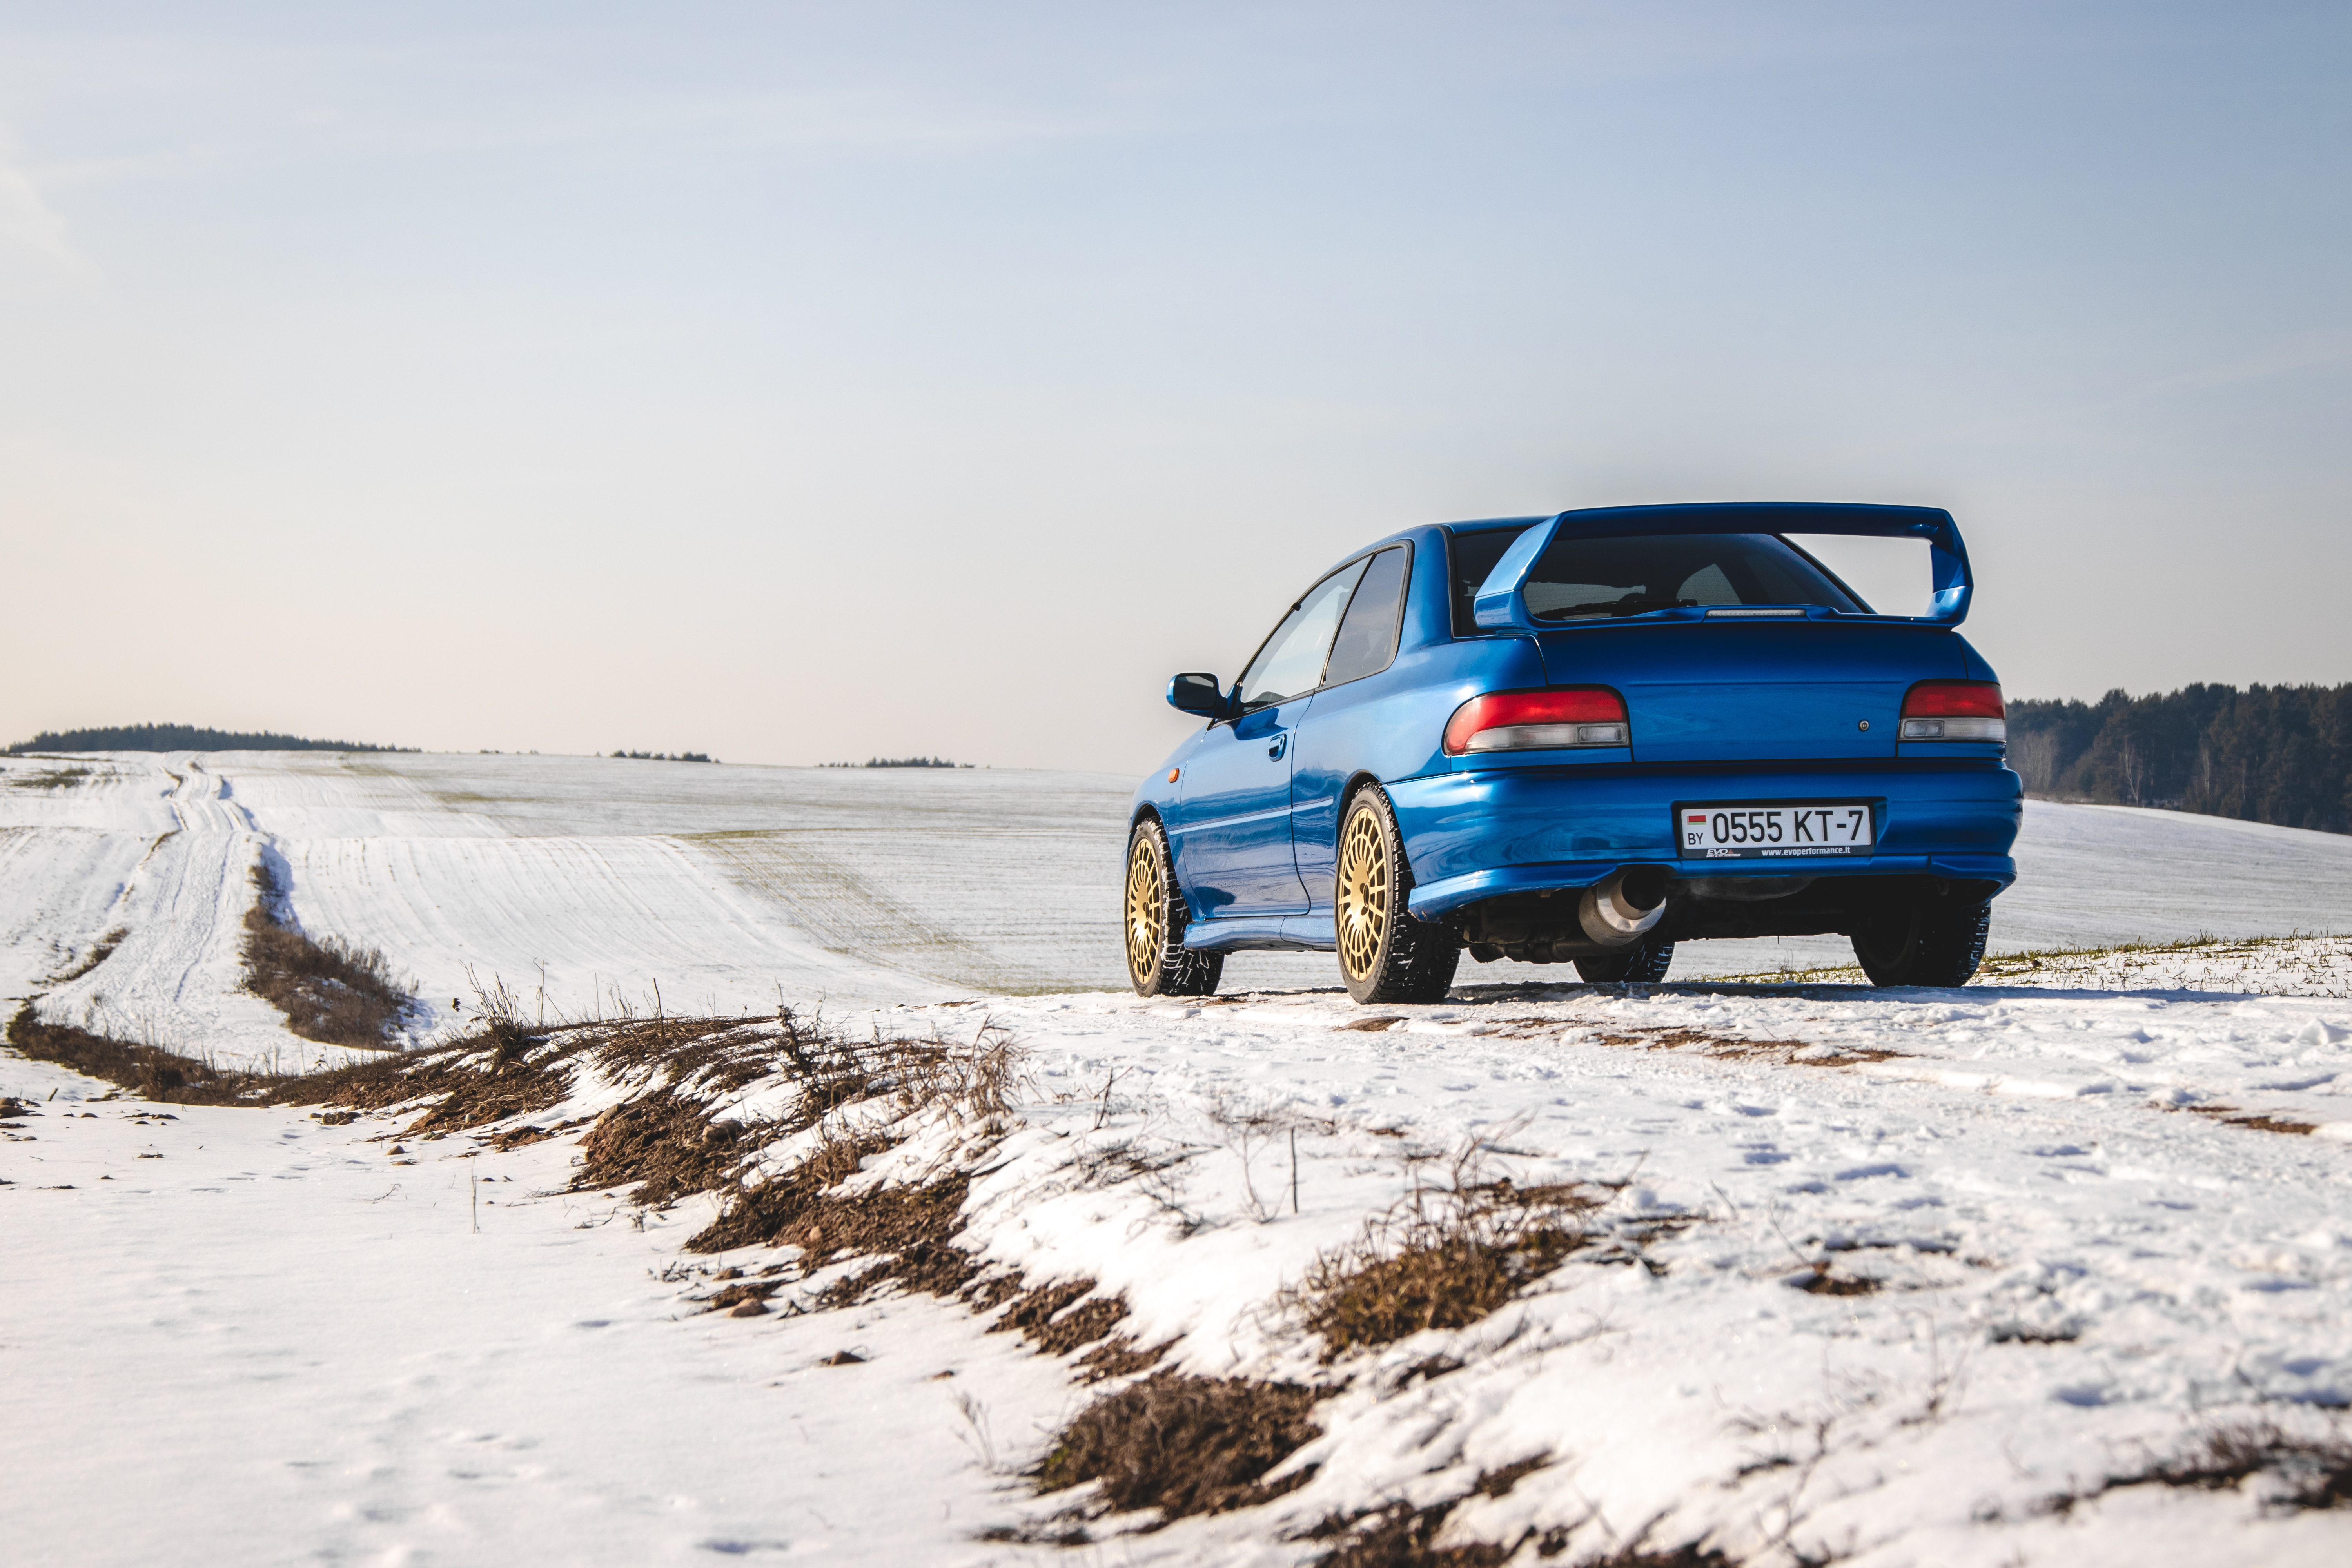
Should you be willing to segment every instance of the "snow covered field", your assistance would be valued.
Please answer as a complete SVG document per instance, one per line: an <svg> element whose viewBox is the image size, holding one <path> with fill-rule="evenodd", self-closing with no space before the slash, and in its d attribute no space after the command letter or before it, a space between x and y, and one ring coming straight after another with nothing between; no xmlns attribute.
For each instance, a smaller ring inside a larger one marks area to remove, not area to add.
<svg viewBox="0 0 2352 1568"><path fill-rule="evenodd" d="M303 1064L334 1055L289 1039L272 1009L236 988L237 952L251 868L266 854L284 866L304 926L382 950L419 980L430 1034L462 1016L469 970L566 1017L660 1005L687 1013L772 1012L779 997L840 1007L1122 986L1117 902L1129 779L969 770L809 770L566 758L295 753L119 754L79 763L0 758L0 999L28 995L121 931L129 933L101 965L45 994L44 1016L235 1063ZM2175 814L2031 802L2019 854L2021 881L1995 905L1995 951L2352 930L2352 838ZM1842 938L1685 944L1676 957L1676 980L1851 962ZM1334 960L1320 954L1239 954L1228 963L1228 988L1335 984ZM1464 968L1465 983L1545 982L1559 971L1506 963Z"/></svg>
<svg viewBox="0 0 2352 1568"><path fill-rule="evenodd" d="M957 1302L896 1294L848 1310L703 1315L717 1268L792 1259L793 1247L682 1254L714 1199L651 1211L566 1189L576 1139L402 1141L397 1113L329 1127L305 1110L160 1109L50 1066L0 1054L0 1093L27 1102L0 1139L0 1379L12 1563L1313 1563L1336 1542L1302 1538L1323 1520L1452 1501L1438 1544L1554 1543L1568 1564L1700 1543L1728 1563L2340 1563L2352 1554L2352 1513L2270 1506L2277 1484L2101 1487L2252 1423L2324 1440L2352 1397L2352 940L2331 937L2038 962L1953 993L1677 983L1629 994L1562 984L1559 970L1469 965L1448 1004L1364 1014L1335 992L1328 958L1243 957L1212 1003L1145 1002L1111 991L1123 781L1019 773L806 772L576 759L289 756L103 759L51 784L63 763L15 759L0 794L0 989L58 1019L232 1060L306 1064L323 1056L236 988L236 938L256 861L281 857L306 926L381 947L423 981L445 1031L469 963L569 1014L645 1005L759 1014L816 996L846 1029L970 1040L987 1019L1020 1046L1019 1106L971 1169L964 1246L1029 1281L1087 1280L1181 1371L1313 1384L1320 1433L1275 1472L1312 1477L1270 1503L1135 1534L1111 1517L1078 1549L982 1540L1063 1507L1019 1479L1098 1389ZM2003 949L2352 930L2352 841L2201 818L2035 803L1995 934ZM1597 1242L1482 1321L1324 1361L1297 1289L1314 1266L1469 1151L1485 1178L1598 1184ZM918 1116L859 1182L913 1180L953 1159L969 1130ZM1717 972L1843 959L1794 944L1727 944ZM599 1079L539 1121L594 1115L629 1090ZM819 1271L774 1300L808 1300L834 1276Z"/></svg>

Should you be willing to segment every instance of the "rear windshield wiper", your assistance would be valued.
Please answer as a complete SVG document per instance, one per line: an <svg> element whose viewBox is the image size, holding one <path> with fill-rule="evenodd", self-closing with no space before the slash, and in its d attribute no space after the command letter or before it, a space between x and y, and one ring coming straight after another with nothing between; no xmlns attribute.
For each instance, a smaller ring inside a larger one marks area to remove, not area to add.
<svg viewBox="0 0 2352 1568"><path fill-rule="evenodd" d="M1535 619L1552 620L1588 616L1622 616L1646 614L1660 610L1697 606L1696 599L1674 599L1638 594L1628 594L1614 601L1595 601L1538 612Z"/></svg>

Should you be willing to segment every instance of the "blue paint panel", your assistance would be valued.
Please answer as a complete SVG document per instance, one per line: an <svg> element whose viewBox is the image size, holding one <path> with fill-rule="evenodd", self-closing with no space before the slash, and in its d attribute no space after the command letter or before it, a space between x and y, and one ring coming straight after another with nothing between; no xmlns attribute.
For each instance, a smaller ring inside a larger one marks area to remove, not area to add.
<svg viewBox="0 0 2352 1568"><path fill-rule="evenodd" d="M1184 946L1202 951L1335 951L1336 932L1328 912L1316 915L1237 916L1195 921L1185 934Z"/></svg>
<svg viewBox="0 0 2352 1568"><path fill-rule="evenodd" d="M1315 910L1330 906L1336 867L1336 842L1343 792L1351 777L1367 776L1383 782L1451 769L1441 747L1444 723L1457 705L1485 691L1543 684L1541 659L1530 639L1508 638L1451 642L1408 649L1386 672L1321 691L1297 733L1297 763L1292 784L1297 868Z"/></svg>
<svg viewBox="0 0 2352 1568"><path fill-rule="evenodd" d="M1646 763L1893 758L1896 755L1903 696L1917 679L1966 676L1965 642L1948 628L1903 622L1702 620L1551 632L1539 638L1552 684L1608 684L1627 699L1634 760Z"/></svg>
<svg viewBox="0 0 2352 1568"><path fill-rule="evenodd" d="M1293 729L1315 700L1311 695L1213 725L1181 752L1180 778L1160 807L1175 855L1175 870L1196 918L1230 913L1275 914L1305 911L1307 902L1293 860L1290 823Z"/></svg>
<svg viewBox="0 0 2352 1568"><path fill-rule="evenodd" d="M1892 857L1959 856L2006 858L2021 823L2021 787L2016 774L1996 763L1906 763L1893 761L1873 764L1731 768L1505 769L1398 782L1389 791L1415 873L1417 910L1432 884L1511 870L1507 890L1589 885L1630 862L1681 863L1674 839L1672 810L1677 802L1865 798L1885 802L1874 856L1823 861L1707 863L1706 875L1884 874ZM2013 879L2013 868L1990 879Z"/></svg>

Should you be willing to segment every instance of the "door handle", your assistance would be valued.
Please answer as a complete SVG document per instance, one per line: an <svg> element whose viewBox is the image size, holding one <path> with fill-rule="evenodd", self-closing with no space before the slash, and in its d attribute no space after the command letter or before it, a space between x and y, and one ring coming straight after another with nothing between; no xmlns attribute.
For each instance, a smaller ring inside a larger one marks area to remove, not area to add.
<svg viewBox="0 0 2352 1568"><path fill-rule="evenodd" d="M1288 735L1286 731L1276 735L1268 748L1267 754L1270 759L1278 759L1282 757L1286 748Z"/></svg>

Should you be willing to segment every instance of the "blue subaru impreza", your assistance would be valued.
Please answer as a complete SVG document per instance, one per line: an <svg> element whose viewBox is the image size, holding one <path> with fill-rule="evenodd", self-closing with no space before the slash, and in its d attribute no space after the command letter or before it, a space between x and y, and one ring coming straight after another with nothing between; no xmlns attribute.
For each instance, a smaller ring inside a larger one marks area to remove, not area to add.
<svg viewBox="0 0 2352 1568"><path fill-rule="evenodd" d="M2012 881L2022 790L2004 763L2005 711L1995 673L1958 633L1973 587L1963 542L1948 512L1923 508L1773 503L1603 509L1411 529L1356 552L1298 598L1229 689L1209 673L1175 676L1167 700L1207 721L1136 794L1125 887L1126 947L1132 983L1141 994L1213 994L1230 951L1336 950L1349 991L1361 1004L1435 1001L1451 986L1461 958L1572 963L1586 982L1664 980L1681 941L1839 932L1878 985L1962 984L1982 959L1990 900ZM1925 542L1934 589L1926 616L1882 616L1788 535L1857 535Z"/></svg>

